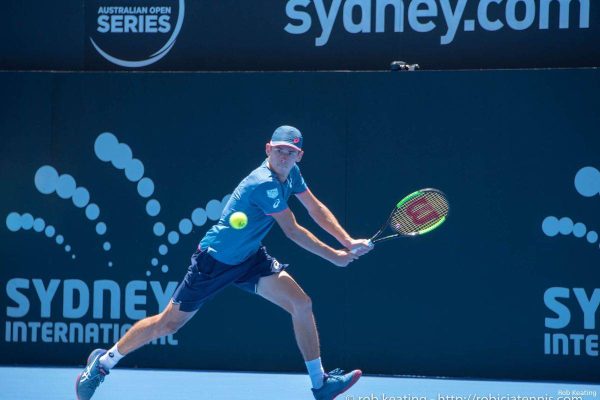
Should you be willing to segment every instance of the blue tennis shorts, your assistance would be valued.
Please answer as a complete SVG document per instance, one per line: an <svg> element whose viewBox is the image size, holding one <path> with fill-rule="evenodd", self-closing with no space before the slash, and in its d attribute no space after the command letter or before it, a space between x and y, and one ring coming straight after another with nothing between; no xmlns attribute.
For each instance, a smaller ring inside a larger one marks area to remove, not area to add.
<svg viewBox="0 0 600 400"><path fill-rule="evenodd" d="M256 293L259 278L279 273L288 266L280 263L267 253L265 246L261 246L257 252L240 264L232 266L219 262L203 250L197 250L191 258L191 264L186 275L176 290L171 300L174 304L180 304L180 311L189 312L197 310L205 303L228 286L232 284L251 293Z"/></svg>

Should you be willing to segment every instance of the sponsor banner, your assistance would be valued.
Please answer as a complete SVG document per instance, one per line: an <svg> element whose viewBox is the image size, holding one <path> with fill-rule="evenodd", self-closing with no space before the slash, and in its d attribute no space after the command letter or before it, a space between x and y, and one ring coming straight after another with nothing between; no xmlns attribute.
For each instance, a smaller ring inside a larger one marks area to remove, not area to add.
<svg viewBox="0 0 600 400"><path fill-rule="evenodd" d="M558 356L598 357L599 353L598 342L598 330L596 324L598 307L600 303L600 289L595 289L589 295L584 288L574 288L554 287L548 289L544 294L544 302L549 311L554 316L545 318L545 326L547 333L544 334L544 354ZM583 325L572 320L572 312L581 313L583 318ZM567 303L572 297L577 298L577 304L572 311Z"/></svg>
<svg viewBox="0 0 600 400"><path fill-rule="evenodd" d="M555 68L600 66L600 6L594 0L311 0L201 1L177 0L86 0L76 7L69 3L32 5L14 0L10 0L13 15L25 14L29 17L1 26L4 40L0 43L1 69L228 71L323 70L388 70L393 61L404 61L428 69ZM42 23L46 27L43 41L36 35Z"/></svg>
<svg viewBox="0 0 600 400"><path fill-rule="evenodd" d="M550 356L599 357L598 338L598 308L600 304L600 289L594 288L589 290L584 287L550 287L544 293L543 298L547 311L544 321L544 354ZM593 248L599 249L597 227L594 216L577 213L576 221L568 216L561 216L549 215L542 221L542 230L544 235L551 238L565 236L578 239L583 243ZM578 194L581 201L597 198L600 194L600 172L596 167L590 165L580 168L573 176L574 187L569 192ZM573 215L573 211L569 210L569 215ZM580 221L585 219L586 223Z"/></svg>
<svg viewBox="0 0 600 400"><path fill-rule="evenodd" d="M86 20L89 39L86 54L86 69L101 69L140 68L165 70L387 70L393 61L402 60L429 69L564 67L596 66L600 64L600 51L595 44L600 40L600 7L589 0L288 0L275 3L266 0L242 3L230 0L215 2L156 1L94 0L87 3Z"/></svg>
<svg viewBox="0 0 600 400"><path fill-rule="evenodd" d="M151 0L144 2L129 0L100 0L87 3L87 12L94 15L94 29L90 29L89 42L95 50L103 59L116 66L131 68L139 68L152 65L167 55L175 44L179 35L185 19L185 0L163 0L155 1Z"/></svg>
<svg viewBox="0 0 600 400"><path fill-rule="evenodd" d="M39 279L12 278L4 285L9 304L15 304L6 308L4 332L4 342L9 343L23 343L100 344L104 345L115 342L138 320L155 314L166 306L176 287L178 282L168 282L165 289L159 281L128 281L123 289L118 282L111 280L97 280L90 284L78 279L51 279L47 281ZM177 341L171 335L153 341L158 344L178 345ZM149 294L158 304L158 308L147 309ZM39 312L32 310L32 302L39 306ZM122 323L121 318L127 319L127 323ZM81 322L90 319L94 322ZM108 301L109 307L103 306ZM120 315L123 308L124 316Z"/></svg>
<svg viewBox="0 0 600 400"><path fill-rule="evenodd" d="M302 174L312 192L329 207L349 233L357 238L371 235L401 196L427 186L444 190L452 210L442 228L418 238L379 243L377 249L342 270L295 245L276 225L263 243L276 259L272 270L286 268L311 297L324 353L332 365L353 365L371 373L536 380L597 381L600 359L598 346L600 194L598 70L559 70L543 71L442 72L402 75L379 73L111 74L0 73L1 130L6 135L0 151L0 180L4 186L0 202L0 364L81 365L92 348L109 346L138 320L162 311L185 274L201 237L217 220L235 185L265 159L264 148L275 127L289 123L304 132ZM123 359L122 366L304 372L288 314L260 297L231 287L204 305L186 326ZM300 224L337 249L342 246L313 222L300 202L292 198L288 204ZM276 192L264 195L277 201Z"/></svg>

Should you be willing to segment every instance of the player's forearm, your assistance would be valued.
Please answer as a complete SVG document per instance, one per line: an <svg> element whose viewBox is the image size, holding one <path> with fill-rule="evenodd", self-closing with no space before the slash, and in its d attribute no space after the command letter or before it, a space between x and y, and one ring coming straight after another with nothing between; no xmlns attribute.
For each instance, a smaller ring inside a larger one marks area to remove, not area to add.
<svg viewBox="0 0 600 400"><path fill-rule="evenodd" d="M326 206L321 203L318 207L313 210L310 214L314 221L323 229L337 239L339 243L346 247L348 247L351 239L350 235L344 230L336 218L330 210Z"/></svg>
<svg viewBox="0 0 600 400"><path fill-rule="evenodd" d="M284 232L288 238L304 249L329 261L335 256L335 250L321 241L313 234L305 228L296 224L296 226Z"/></svg>

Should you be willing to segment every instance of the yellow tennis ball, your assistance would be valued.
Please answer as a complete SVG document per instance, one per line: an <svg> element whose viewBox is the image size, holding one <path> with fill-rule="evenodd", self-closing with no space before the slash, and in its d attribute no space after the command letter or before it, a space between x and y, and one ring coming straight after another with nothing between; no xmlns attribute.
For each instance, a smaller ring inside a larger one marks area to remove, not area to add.
<svg viewBox="0 0 600 400"><path fill-rule="evenodd" d="M246 214L243 212L237 211L239 212L235 212L230 216L229 221L231 227L235 229L241 229L245 228L248 222L248 218Z"/></svg>

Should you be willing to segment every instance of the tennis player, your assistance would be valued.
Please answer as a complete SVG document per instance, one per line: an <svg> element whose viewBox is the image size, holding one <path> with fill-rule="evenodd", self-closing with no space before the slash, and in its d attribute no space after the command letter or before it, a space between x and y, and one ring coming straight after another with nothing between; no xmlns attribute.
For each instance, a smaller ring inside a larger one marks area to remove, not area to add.
<svg viewBox="0 0 600 400"><path fill-rule="evenodd" d="M355 240L344 230L329 209L314 196L307 186L296 163L303 158L303 138L299 130L290 126L281 126L274 131L270 142L266 144L267 159L238 185L224 208L219 222L208 230L191 259L191 265L168 305L160 314L140 320L109 350L97 349L90 354L86 367L77 378L76 391L79 400L89 400L110 370L126 355L157 338L174 333L189 321L203 304L231 284L250 292L257 294L291 313L296 340L306 364L315 400L329 400L349 389L362 375L359 369L345 374L338 369L326 374L321 363L319 340L310 298L285 270L287 266L269 255L261 243L276 221L288 238L303 248L340 267L344 267L371 249L366 239ZM309 231L298 224L288 205L288 199L293 194L299 199L316 223L338 240L344 249L334 249L321 241ZM248 225L243 229L233 229L228 222L230 215L238 211L244 212L248 218Z"/></svg>

